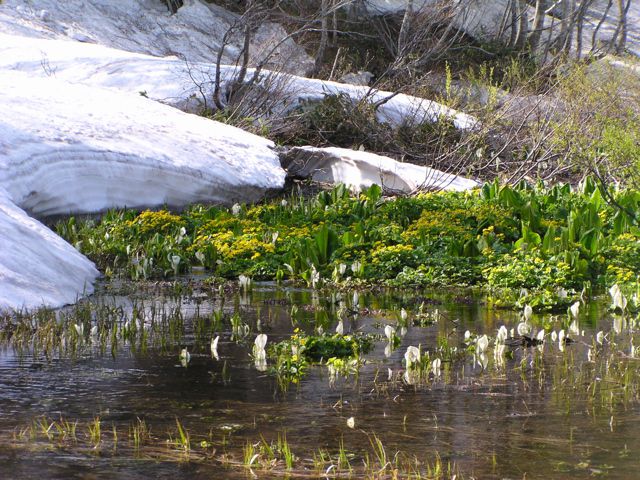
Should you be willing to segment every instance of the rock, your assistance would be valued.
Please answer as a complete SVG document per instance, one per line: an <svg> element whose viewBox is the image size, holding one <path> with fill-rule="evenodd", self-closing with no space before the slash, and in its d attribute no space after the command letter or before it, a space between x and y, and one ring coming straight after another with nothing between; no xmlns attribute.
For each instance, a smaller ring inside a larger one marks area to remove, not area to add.
<svg viewBox="0 0 640 480"><path fill-rule="evenodd" d="M343 183L357 192L374 184L381 185L385 190L393 192L409 193L421 190L466 190L478 186L477 182L430 168L407 163L402 163L388 157L362 151L339 148L296 147L291 149L281 156L281 161L289 176L309 178L315 181L334 184Z"/></svg>
<svg viewBox="0 0 640 480"><path fill-rule="evenodd" d="M344 75L340 78L340 82L343 83L354 85L368 86L374 77L373 73L365 71L359 71L356 73L349 73Z"/></svg>
<svg viewBox="0 0 640 480"><path fill-rule="evenodd" d="M0 32L43 38L70 38L85 42L91 42L123 50L157 56L176 56L187 62L215 62L218 52L224 47L223 62L235 63L242 49L242 37L234 35L226 46L223 37L239 17L223 8L197 0L187 0L175 15L170 12L165 2L157 0L64 0L6 0L0 3ZM286 39L287 33L281 25L264 21L258 29L250 49L253 64L257 64L269 53L274 51L268 66L291 73L304 74L314 67L313 59L291 39Z"/></svg>

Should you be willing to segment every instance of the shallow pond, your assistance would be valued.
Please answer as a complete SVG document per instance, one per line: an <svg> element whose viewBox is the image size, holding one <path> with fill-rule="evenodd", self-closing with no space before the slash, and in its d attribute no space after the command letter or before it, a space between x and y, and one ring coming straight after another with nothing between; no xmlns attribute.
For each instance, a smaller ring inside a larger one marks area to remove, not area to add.
<svg viewBox="0 0 640 480"><path fill-rule="evenodd" d="M481 299L461 292L329 292L256 283L249 292L205 286L191 279L179 284L104 284L96 297L61 312L42 313L39 319L4 320L0 357L0 478L244 478L321 477L386 478L591 478L636 478L640 462L640 365L633 346L636 318L614 315L596 301L582 307L577 323L570 329L568 315L532 317L534 328L568 332L574 342L564 345L548 337L541 347L512 346L495 356L493 342L499 327L517 328L520 313L487 308ZM268 369L259 371L251 355L256 334L266 332L269 344L291 337L293 330L333 332L341 314L345 332L376 334L374 347L352 371L330 372L326 366L311 366L299 383L284 385ZM422 352L441 352L441 369L414 378L405 376L404 356L408 346L420 346ZM465 352L464 331L492 337L484 357ZM383 332L386 324L398 329L401 345L392 350ZM181 365L180 351L187 347L191 361ZM210 340L219 335L216 359L212 354ZM403 307L408 313L406 332L401 328ZM64 325L61 336L53 325Z"/></svg>

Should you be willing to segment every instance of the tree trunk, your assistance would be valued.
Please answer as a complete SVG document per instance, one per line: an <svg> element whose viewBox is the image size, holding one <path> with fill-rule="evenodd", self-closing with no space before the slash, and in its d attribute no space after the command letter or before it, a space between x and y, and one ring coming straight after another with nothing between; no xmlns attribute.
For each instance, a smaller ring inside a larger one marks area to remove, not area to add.
<svg viewBox="0 0 640 480"><path fill-rule="evenodd" d="M536 4L534 21L532 26L532 30L529 37L529 44L533 53L536 51L539 45L542 33L545 25L545 21L547 5L547 0L537 0Z"/></svg>
<svg viewBox="0 0 640 480"><path fill-rule="evenodd" d="M321 5L320 17L321 19L321 36L315 58L315 62L314 73L317 75L321 69L324 59L326 51L328 40L329 0L322 0Z"/></svg>

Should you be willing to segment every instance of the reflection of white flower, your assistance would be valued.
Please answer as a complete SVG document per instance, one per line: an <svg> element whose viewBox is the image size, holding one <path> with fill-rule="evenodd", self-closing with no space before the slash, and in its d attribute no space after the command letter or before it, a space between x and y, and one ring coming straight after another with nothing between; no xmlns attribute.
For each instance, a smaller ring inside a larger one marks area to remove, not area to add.
<svg viewBox="0 0 640 480"><path fill-rule="evenodd" d="M557 333L554 329L554 331L552 331L551 336L552 341L555 342L557 339Z"/></svg>
<svg viewBox="0 0 640 480"><path fill-rule="evenodd" d="M355 421L354 417L351 417L347 419L347 426L352 429L355 428Z"/></svg>
<svg viewBox="0 0 640 480"><path fill-rule="evenodd" d="M212 356L217 360L219 359L219 355L217 349L218 344L219 340L219 336L214 337L216 338L212 338L210 347L211 349Z"/></svg>
<svg viewBox="0 0 640 480"><path fill-rule="evenodd" d="M526 305L524 308L523 314L526 322L527 322L532 318L533 310L531 306L530 305Z"/></svg>
<svg viewBox="0 0 640 480"><path fill-rule="evenodd" d="M496 337L495 344L498 345L504 344L506 340L508 337L508 332L505 326L503 324L498 330L498 332Z"/></svg>
<svg viewBox="0 0 640 480"><path fill-rule="evenodd" d="M489 342L488 338L486 334L484 334L476 340L476 349L477 353L481 353L485 352L488 347L489 343Z"/></svg>
<svg viewBox="0 0 640 480"><path fill-rule="evenodd" d="M488 362L488 358L486 354L485 353L481 353L477 355L476 356L476 360L479 366L481 366L483 370L487 368Z"/></svg>
<svg viewBox="0 0 640 480"><path fill-rule="evenodd" d="M256 336L254 343L254 357L262 359L266 358L265 348L267 341L267 335L263 333Z"/></svg>
<svg viewBox="0 0 640 480"><path fill-rule="evenodd" d="M494 360L496 368L500 368L504 366L505 362L504 357L504 353L507 347L503 344L499 344L494 350Z"/></svg>
<svg viewBox="0 0 640 480"><path fill-rule="evenodd" d="M603 331L599 331L596 336L596 340L598 344L602 345L604 341L604 333Z"/></svg>
<svg viewBox="0 0 640 480"><path fill-rule="evenodd" d="M439 358L435 358L432 363L432 371L435 377L439 377L441 374L441 359Z"/></svg>
<svg viewBox="0 0 640 480"><path fill-rule="evenodd" d="M575 320L568 326L569 333L571 333L577 336L581 335L580 334L580 331L579 324L577 320Z"/></svg>
<svg viewBox="0 0 640 480"><path fill-rule="evenodd" d="M267 364L266 357L262 356L255 358L254 363L255 366L258 371L263 372L267 370Z"/></svg>
<svg viewBox="0 0 640 480"><path fill-rule="evenodd" d="M578 317L579 316L580 306L580 302L578 301L571 305L570 309L569 309L571 314L574 319Z"/></svg>

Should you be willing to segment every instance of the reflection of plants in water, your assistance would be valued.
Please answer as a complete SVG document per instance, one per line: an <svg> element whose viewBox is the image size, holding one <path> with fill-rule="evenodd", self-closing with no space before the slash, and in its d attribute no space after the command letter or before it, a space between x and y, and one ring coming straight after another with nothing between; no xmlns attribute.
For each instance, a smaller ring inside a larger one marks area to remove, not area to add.
<svg viewBox="0 0 640 480"><path fill-rule="evenodd" d="M230 318L231 328L231 339L234 341L241 341L248 336L250 332L250 328L248 324L243 321L239 313L235 312Z"/></svg>
<svg viewBox="0 0 640 480"><path fill-rule="evenodd" d="M101 421L99 417L95 417L94 420L87 425L90 440L92 445L94 449L98 449L100 445L102 437L101 428Z"/></svg>

